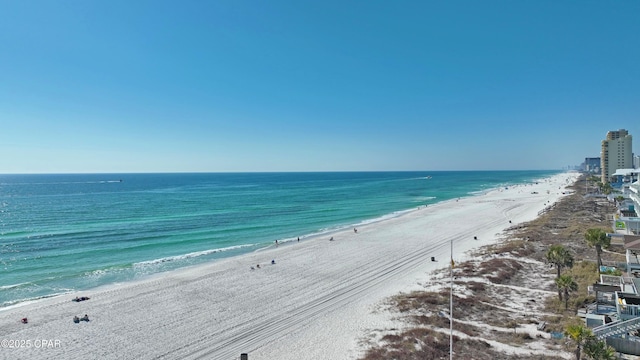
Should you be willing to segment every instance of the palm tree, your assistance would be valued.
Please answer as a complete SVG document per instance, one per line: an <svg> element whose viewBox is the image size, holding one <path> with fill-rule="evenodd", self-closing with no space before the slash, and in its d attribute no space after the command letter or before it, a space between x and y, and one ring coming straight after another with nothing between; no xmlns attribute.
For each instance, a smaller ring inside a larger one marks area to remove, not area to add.
<svg viewBox="0 0 640 360"><path fill-rule="evenodd" d="M581 351L583 347L589 338L593 337L593 334L591 330L585 326L581 324L577 325L569 325L565 331L565 334L571 338L577 345L576 350L576 360L580 360L581 356Z"/></svg>
<svg viewBox="0 0 640 360"><path fill-rule="evenodd" d="M559 278L561 274L561 269L564 267L573 267L573 257L565 247L561 245L557 244L550 246L546 254L546 258L548 262L556 266L557 270L557 278ZM559 299L562 300L562 294L559 288L558 293Z"/></svg>
<svg viewBox="0 0 640 360"><path fill-rule="evenodd" d="M607 345L605 341L599 340L595 336L587 338L583 346L584 353L588 358L596 360L616 360L616 351L611 347Z"/></svg>
<svg viewBox="0 0 640 360"><path fill-rule="evenodd" d="M592 228L587 230L584 236L587 243L590 247L595 247L597 256L598 270L599 272L602 265L601 255L602 249L606 249L610 246L611 240L607 235L606 231L602 229L598 228Z"/></svg>
<svg viewBox="0 0 640 360"><path fill-rule="evenodd" d="M590 176L588 180L593 182L597 183L601 182L601 177L593 175L591 176Z"/></svg>
<svg viewBox="0 0 640 360"><path fill-rule="evenodd" d="M562 275L554 280L558 288L558 290L564 293L565 310L567 310L568 306L569 293L573 291L578 291L578 285L570 275Z"/></svg>

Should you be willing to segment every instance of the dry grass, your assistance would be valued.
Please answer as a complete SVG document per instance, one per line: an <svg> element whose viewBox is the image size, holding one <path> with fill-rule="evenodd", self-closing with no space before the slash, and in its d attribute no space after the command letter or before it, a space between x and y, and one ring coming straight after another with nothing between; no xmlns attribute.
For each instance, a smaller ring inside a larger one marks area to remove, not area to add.
<svg viewBox="0 0 640 360"><path fill-rule="evenodd" d="M522 269L522 265L517 261L513 259L503 258L495 258L482 262L476 275L483 276L490 281L497 284L507 284L509 282L516 272Z"/></svg>
<svg viewBox="0 0 640 360"><path fill-rule="evenodd" d="M536 252L536 248L532 242L526 240L520 239L513 239L511 240L505 241L495 245L491 245L482 250L485 254L488 253L504 255L509 254L515 257L526 257L531 255ZM525 227L520 227L523 229Z"/></svg>
<svg viewBox="0 0 640 360"><path fill-rule="evenodd" d="M448 304L449 300L449 294L444 292L438 293L417 291L407 294L401 294L395 297L395 305L399 312L416 311L423 311L433 309L435 305L441 305Z"/></svg>
<svg viewBox="0 0 640 360"><path fill-rule="evenodd" d="M424 328L415 328L397 334L387 335L381 339L382 345L369 349L361 360L413 360L436 359L449 359L449 338L447 334ZM522 360L542 360L559 359L553 356L535 355L522 356L505 354L493 348L488 342L475 339L461 338L454 335L453 340L455 348L455 359L496 360L505 360L509 359ZM513 334L514 343L525 343L533 340L526 334Z"/></svg>
<svg viewBox="0 0 640 360"><path fill-rule="evenodd" d="M386 345L370 349L362 359L365 360L385 360L394 359L398 360L439 359L449 359L449 335L425 328L414 328L396 335L388 335L382 338L382 342ZM456 345L456 358L485 360L496 359L506 359L508 358L498 352L492 350L491 345L484 341L469 339L464 339L454 336L453 340Z"/></svg>

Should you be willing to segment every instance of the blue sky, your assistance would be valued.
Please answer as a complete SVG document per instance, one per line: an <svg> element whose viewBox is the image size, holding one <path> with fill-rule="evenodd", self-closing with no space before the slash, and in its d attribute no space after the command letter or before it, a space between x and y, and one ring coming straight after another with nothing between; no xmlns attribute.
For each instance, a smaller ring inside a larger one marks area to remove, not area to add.
<svg viewBox="0 0 640 360"><path fill-rule="evenodd" d="M600 142L609 130L628 129L637 140L640 134L640 1L252 1L24 1L0 0L0 173L154 172L448 170L560 169L598 155Z"/></svg>

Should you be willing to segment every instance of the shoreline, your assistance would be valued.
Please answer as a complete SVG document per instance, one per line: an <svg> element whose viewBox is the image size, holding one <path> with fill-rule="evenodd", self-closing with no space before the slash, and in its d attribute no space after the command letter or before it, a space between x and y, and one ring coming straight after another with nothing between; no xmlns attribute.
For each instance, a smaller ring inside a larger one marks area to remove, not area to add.
<svg viewBox="0 0 640 360"><path fill-rule="evenodd" d="M578 178L576 173L560 173L538 184L513 185L505 189L492 189L483 194L448 200L381 221L360 226L357 234L351 229L335 230L333 243L323 236L310 237L300 242L288 242L250 253L156 274L126 283L106 285L89 290L43 299L17 307L0 311L3 338L22 339L60 339L61 347L57 349L2 349L2 353L13 358L75 356L87 357L87 350L97 358L199 358L235 358L242 352L250 353L250 359L278 359L311 358L355 359L360 353L359 341L368 331L387 322L375 310L381 300L401 291L407 291L429 276L430 271L448 265L450 241L456 245L455 261L465 260L468 250L499 241L501 232L513 224L532 220L547 204L563 196L557 188L569 185L565 179ZM88 313L91 321L84 324L72 324L71 317ZM92 297L87 301L75 304L69 300L77 295ZM177 343L176 338L182 334L190 334L190 338ZM118 352L104 352L119 341ZM17 320L29 316L29 324L19 324ZM250 271L250 266L262 264L262 269ZM429 262L433 255L439 261ZM529 194L535 188L539 194Z"/></svg>
<svg viewBox="0 0 640 360"><path fill-rule="evenodd" d="M16 307L50 298L95 290L107 286L139 281L158 274L164 274L209 263L223 260L227 258L241 256L254 252L264 251L274 247L273 243L255 243L243 244L195 251L135 262L127 267L133 272L135 268L182 261L189 258L198 258L203 255L208 256L215 253L233 253L242 248L255 248L247 252L242 252L213 258L198 260L194 263L186 265L177 265L177 267L152 272L148 274L137 275L124 279L80 289L72 289L75 286L67 286L71 289L62 289L57 290L68 290L34 297L8 301L0 306L0 312ZM337 225L326 228L322 228L302 235L298 238L305 241L325 236L357 227L361 227L386 221L397 217L401 217L429 206L435 206L456 200L456 198L442 200L432 204L424 204L379 215L375 217L363 219L354 223ZM525 186L547 178L533 178L520 183L503 183L491 188L469 192L464 196L457 199L481 196L492 191L498 191L507 186ZM283 245L296 242L296 236L291 237L277 238L278 242ZM93 270L109 272L110 268ZM10 285L12 287L25 284L25 283Z"/></svg>

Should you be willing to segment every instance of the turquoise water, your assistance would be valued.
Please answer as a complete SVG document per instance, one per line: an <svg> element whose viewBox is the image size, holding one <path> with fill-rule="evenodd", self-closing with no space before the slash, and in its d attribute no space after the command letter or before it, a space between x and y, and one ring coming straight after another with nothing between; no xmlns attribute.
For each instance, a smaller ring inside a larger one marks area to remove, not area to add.
<svg viewBox="0 0 640 360"><path fill-rule="evenodd" d="M492 188L530 182L555 174L560 171L479 171L475 172L393 172L184 174L0 175L0 308L22 301L134 279L146 275L253 251L273 244L275 240L289 241L381 219L424 205L466 196Z"/></svg>

